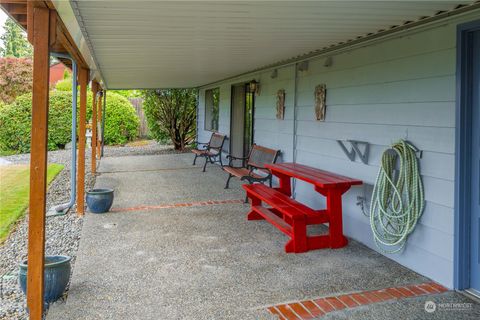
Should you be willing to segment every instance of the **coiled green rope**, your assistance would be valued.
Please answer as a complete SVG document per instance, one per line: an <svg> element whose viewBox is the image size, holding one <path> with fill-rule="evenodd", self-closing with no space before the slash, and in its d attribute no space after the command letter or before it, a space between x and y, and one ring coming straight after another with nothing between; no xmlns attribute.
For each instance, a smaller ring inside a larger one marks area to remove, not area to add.
<svg viewBox="0 0 480 320"><path fill-rule="evenodd" d="M415 147L404 140L400 140L383 153L380 168L373 191L370 208L370 223L371 227L377 247L384 253L396 253L400 251L404 248L408 235L412 233L423 212L425 204L423 184L419 170ZM395 171L396 167L397 157L399 160L399 170Z"/></svg>

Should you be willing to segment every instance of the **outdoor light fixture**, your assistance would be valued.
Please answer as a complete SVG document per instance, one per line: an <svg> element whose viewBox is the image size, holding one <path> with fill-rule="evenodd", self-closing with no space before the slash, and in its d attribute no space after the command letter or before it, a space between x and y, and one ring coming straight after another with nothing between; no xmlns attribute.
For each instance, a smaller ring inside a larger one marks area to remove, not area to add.
<svg viewBox="0 0 480 320"><path fill-rule="evenodd" d="M333 58L330 56L331 57L327 57L324 62L324 67L331 67L333 64Z"/></svg>
<svg viewBox="0 0 480 320"><path fill-rule="evenodd" d="M303 72L308 70L309 66L309 62L307 61L303 61L298 64L298 71L299 71Z"/></svg>
<svg viewBox="0 0 480 320"><path fill-rule="evenodd" d="M276 69L274 69L271 74L270 76L272 79L277 78L278 74L278 70Z"/></svg>
<svg viewBox="0 0 480 320"><path fill-rule="evenodd" d="M258 82L254 79L248 84L249 90L250 93L254 93L256 95L258 94L259 86L259 82Z"/></svg>

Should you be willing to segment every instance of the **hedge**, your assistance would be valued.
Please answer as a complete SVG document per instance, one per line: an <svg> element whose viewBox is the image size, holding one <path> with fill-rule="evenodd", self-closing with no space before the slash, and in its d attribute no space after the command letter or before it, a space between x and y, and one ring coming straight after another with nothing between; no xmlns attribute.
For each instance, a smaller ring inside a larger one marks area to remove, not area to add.
<svg viewBox="0 0 480 320"><path fill-rule="evenodd" d="M31 94L26 94L17 98L14 103L0 108L0 150L13 150L17 152L24 153L30 151L31 102ZM127 99L121 96L110 93L107 96L105 131L105 144L123 144L134 139L137 135L137 131L139 123L138 118L133 107ZM71 133L71 92L65 91L51 91L50 96L48 150L62 149L70 141ZM91 94L88 94L87 120L91 118L91 103L92 99Z"/></svg>
<svg viewBox="0 0 480 320"><path fill-rule="evenodd" d="M138 135L139 121L138 117L134 108L127 98L117 94L107 91L107 99L105 123L105 144L111 145L124 144L135 139ZM90 93L88 104L90 106L87 111L87 119L91 118L91 95Z"/></svg>
<svg viewBox="0 0 480 320"><path fill-rule="evenodd" d="M6 106L0 110L0 144L3 150L12 150L23 153L30 151L31 110L31 93L18 97L14 103ZM63 148L70 140L71 114L71 95L67 92L50 94L49 120L48 125L49 125L48 150L55 150L59 148Z"/></svg>

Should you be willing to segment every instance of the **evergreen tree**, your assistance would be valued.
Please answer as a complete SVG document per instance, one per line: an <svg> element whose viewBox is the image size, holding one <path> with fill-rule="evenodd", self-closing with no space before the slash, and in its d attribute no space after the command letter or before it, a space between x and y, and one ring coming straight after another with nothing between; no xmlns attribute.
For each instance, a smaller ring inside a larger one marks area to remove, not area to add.
<svg viewBox="0 0 480 320"><path fill-rule="evenodd" d="M4 28L5 32L0 38L2 42L2 48L0 48L0 55L4 57L32 57L32 48L26 38L22 29L12 20L8 18L3 28Z"/></svg>

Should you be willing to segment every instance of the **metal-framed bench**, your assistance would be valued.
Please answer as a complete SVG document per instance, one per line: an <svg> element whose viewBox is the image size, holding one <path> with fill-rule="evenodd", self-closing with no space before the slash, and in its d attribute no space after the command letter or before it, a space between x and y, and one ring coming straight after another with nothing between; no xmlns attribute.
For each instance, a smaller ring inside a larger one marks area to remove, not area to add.
<svg viewBox="0 0 480 320"><path fill-rule="evenodd" d="M267 164L271 164L275 163L280 152L280 151L253 144L251 151L247 157L237 157L230 155L226 156L229 161L229 166L223 166L223 168L229 175L226 182L225 189L229 188L230 179L233 177L237 177L242 181L246 181L250 184L257 182L263 183L268 181L271 188L272 183L272 175L269 169L264 166ZM244 166L236 166L232 163L236 160L241 160Z"/></svg>
<svg viewBox="0 0 480 320"><path fill-rule="evenodd" d="M208 143L197 142L197 149L192 149L192 151L195 155L194 162L193 160L193 165L197 164L196 163L197 157L205 157L205 162L203 168L203 172L205 172L208 161L213 164L217 162L223 167L222 158L222 150L226 137L225 135L218 133L212 133L210 140Z"/></svg>

